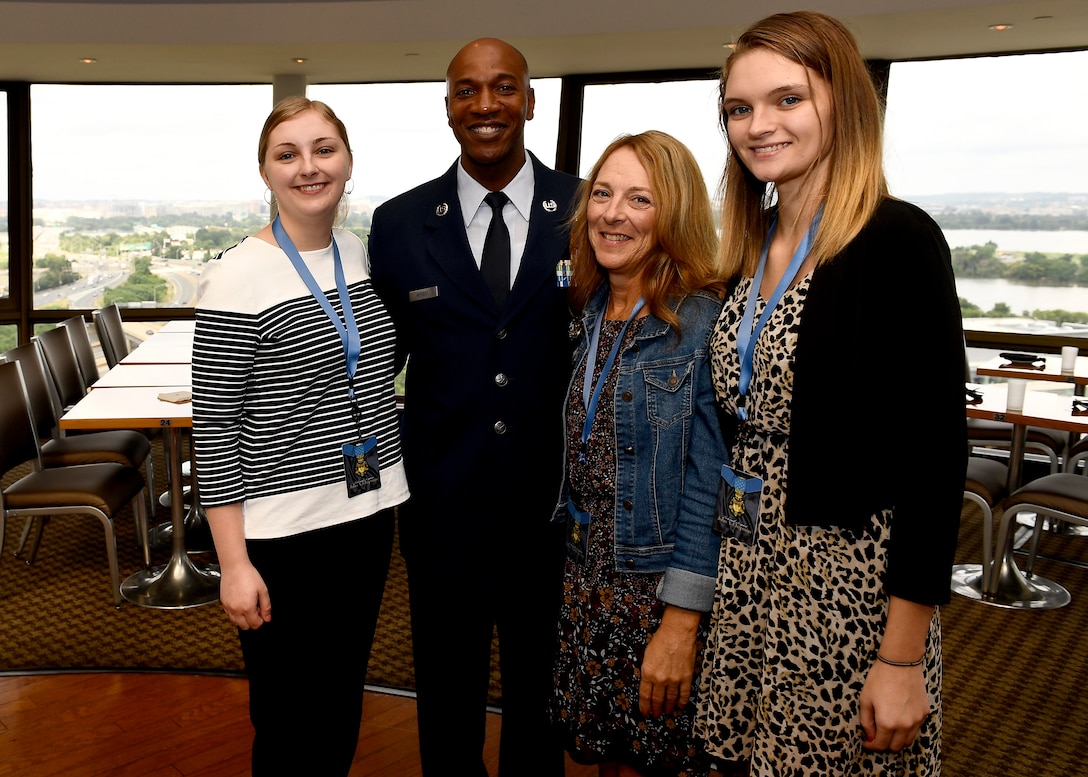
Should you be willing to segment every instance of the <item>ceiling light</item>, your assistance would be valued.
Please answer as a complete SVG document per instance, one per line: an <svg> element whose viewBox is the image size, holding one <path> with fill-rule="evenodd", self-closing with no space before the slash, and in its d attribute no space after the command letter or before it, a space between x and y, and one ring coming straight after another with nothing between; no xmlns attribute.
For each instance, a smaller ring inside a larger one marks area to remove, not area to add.
<svg viewBox="0 0 1088 777"><path fill-rule="evenodd" d="M306 62L307 60L306 58L298 57L292 59L293 62L297 64L302 64Z"/></svg>
<svg viewBox="0 0 1088 777"><path fill-rule="evenodd" d="M1008 23L1001 23L997 24L990 25L988 29L994 31L1006 31L1012 29L1013 25Z"/></svg>
<svg viewBox="0 0 1088 777"><path fill-rule="evenodd" d="M79 60L82 64L90 65L96 63L96 59L94 58L86 57Z"/></svg>

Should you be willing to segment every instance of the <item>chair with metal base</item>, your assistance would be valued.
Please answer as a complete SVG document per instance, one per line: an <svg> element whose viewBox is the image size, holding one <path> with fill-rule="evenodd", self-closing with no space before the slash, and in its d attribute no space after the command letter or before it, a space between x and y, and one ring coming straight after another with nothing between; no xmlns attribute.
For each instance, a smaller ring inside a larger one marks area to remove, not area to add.
<svg viewBox="0 0 1088 777"><path fill-rule="evenodd" d="M40 460L44 469L111 462L135 468L145 465L149 471L154 471L150 443L145 435L136 430L112 430L67 436L56 436L58 429L58 412L49 374L37 343L31 343L0 353L0 361L20 363L29 406L37 440L41 443ZM146 514L142 509L137 516L137 530L145 565L150 565L150 549ZM28 521L16 552L22 553L30 533L32 521ZM154 490L148 485L148 500L153 499Z"/></svg>
<svg viewBox="0 0 1088 777"><path fill-rule="evenodd" d="M0 363L0 473L5 473L26 462L32 462L33 470L0 492L0 558L7 518L39 519L39 528L28 561L33 562L40 543L42 526L51 517L82 515L95 517L104 528L114 606L122 604L113 517L127 504L131 504L139 522L147 525L141 493L145 482L137 469L118 463L91 464L47 469L43 467L38 437L31 417L29 396L22 378L22 366L17 362Z"/></svg>
<svg viewBox="0 0 1088 777"><path fill-rule="evenodd" d="M32 340L38 344L46 371L51 380L53 407L56 420L86 395L85 383L68 327L58 326L34 336ZM124 441L124 452L138 455L146 449L140 438L147 439L146 432L133 430L116 430L107 433L109 437L98 436L98 440L110 439L109 448L114 449ZM150 442L144 460L151 516L156 514L154 471ZM33 376L24 372L33 400ZM126 460L121 462L137 467L138 463ZM87 436L85 432L74 435L78 437ZM69 464L86 462L64 461ZM39 426L39 436L44 433Z"/></svg>
<svg viewBox="0 0 1088 777"><path fill-rule="evenodd" d="M1085 436L1069 449L1065 464L1065 472L1070 473L1076 473L1079 465L1084 461L1083 474L1088 475L1088 436Z"/></svg>
<svg viewBox="0 0 1088 777"><path fill-rule="evenodd" d="M959 564L953 567L951 588L953 592L977 600L983 600L994 557L993 533L993 508L1001 502L1007 494L1008 467L1000 462L972 455L968 460L965 484L964 499L978 505L982 512L983 524L982 563Z"/></svg>
<svg viewBox="0 0 1088 777"><path fill-rule="evenodd" d="M1061 463L1067 444L1067 436L1065 432L1040 427L1028 426L1026 434L1024 448L1025 452L1034 453L1046 458L1051 474L1061 472ZM1011 447L1013 425L1005 422L969 418L967 424L969 446L976 448L988 448L1009 451Z"/></svg>
<svg viewBox="0 0 1088 777"><path fill-rule="evenodd" d="M987 597L994 605L1019 609L1051 609L1065 606L1071 599L1069 592L1059 584L1034 574L1034 564L1038 544L1046 518L1078 526L1088 526L1088 479L1071 473L1057 473L1034 480L1011 494L1000 524L996 546L1000 554L991 576ZM1034 513L1036 517L1028 563L1023 572L1017 567L1014 557L1017 513Z"/></svg>

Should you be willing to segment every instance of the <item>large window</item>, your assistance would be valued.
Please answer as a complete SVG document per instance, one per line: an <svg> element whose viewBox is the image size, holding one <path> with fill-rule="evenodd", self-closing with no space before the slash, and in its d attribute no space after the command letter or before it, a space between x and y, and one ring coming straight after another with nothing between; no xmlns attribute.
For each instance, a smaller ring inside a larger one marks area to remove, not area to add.
<svg viewBox="0 0 1088 777"><path fill-rule="evenodd" d="M267 207L262 200L264 187L257 171L256 147L262 123L271 106L272 86L111 86L35 85L31 87L34 210L33 257L34 309L86 309L116 302L124 307L192 307L203 261L267 221Z"/></svg>
<svg viewBox="0 0 1088 777"><path fill-rule="evenodd" d="M715 197L725 161L726 144L718 123L718 83L716 79L699 80L590 85L585 88L579 174L587 175L607 145L621 134L635 134L652 129L663 131L675 137L689 147L699 164L711 196Z"/></svg>
<svg viewBox="0 0 1088 777"><path fill-rule="evenodd" d="M893 194L921 205L940 222L952 250L966 329L988 331L1088 337L1088 165L1088 109L1077 74L1088 73L1088 51L892 64L887 107L885 164Z"/></svg>

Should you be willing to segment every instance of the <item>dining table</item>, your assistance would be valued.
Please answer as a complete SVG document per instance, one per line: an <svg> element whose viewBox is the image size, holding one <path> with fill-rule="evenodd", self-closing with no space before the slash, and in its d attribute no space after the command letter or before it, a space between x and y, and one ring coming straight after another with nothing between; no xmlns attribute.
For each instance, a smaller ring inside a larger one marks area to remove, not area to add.
<svg viewBox="0 0 1088 777"><path fill-rule="evenodd" d="M1014 360L1005 356L998 355L975 367L975 375L1007 379L1018 379L1068 383L1074 384L1076 394L1083 395L1088 382L1088 356L1078 356L1075 361L1073 370L1064 372L1061 368L1061 356L1047 355L1024 354L1035 358L1030 359L1024 358Z"/></svg>
<svg viewBox="0 0 1088 777"><path fill-rule="evenodd" d="M194 334L190 332L161 332L152 335L119 361L120 364L191 364Z"/></svg>
<svg viewBox="0 0 1088 777"><path fill-rule="evenodd" d="M195 330L195 319L174 319L167 322L158 330L157 334L170 333L193 333Z"/></svg>
<svg viewBox="0 0 1088 777"><path fill-rule="evenodd" d="M1088 433L1088 414L1074 411L1073 396L1048 391L1026 390L1023 408L1011 411L1007 406L1007 384L988 384L972 389L978 393L978 401L966 403L966 417L1005 422L1013 425L1009 464L1008 493L1013 493L1020 485L1027 426L1034 426L1083 434ZM1035 574L1027 579L1015 563L1015 533L1011 533L1006 548L984 548L982 564L961 564L954 567L952 587L955 592L999 606L1021 609L1039 609L1041 601L1068 601L1068 592L1059 584ZM995 525L991 537L999 534Z"/></svg>
<svg viewBox="0 0 1088 777"><path fill-rule="evenodd" d="M119 363L91 385L90 389L167 386L190 387L192 382L192 368L190 363L179 364L171 363L164 364L126 363Z"/></svg>
<svg viewBox="0 0 1088 777"><path fill-rule="evenodd" d="M175 362L122 362L106 373L60 420L61 429L157 429L162 431L170 468L170 556L167 563L143 568L125 579L121 586L122 597L133 604L160 609L180 609L208 604L218 600L221 574L218 564L193 560L186 545L186 511L182 478L182 433L192 427L191 381L191 335L169 333L154 335L132 353L161 340L169 341L162 349L177 352L184 349L177 340L187 343L187 359Z"/></svg>

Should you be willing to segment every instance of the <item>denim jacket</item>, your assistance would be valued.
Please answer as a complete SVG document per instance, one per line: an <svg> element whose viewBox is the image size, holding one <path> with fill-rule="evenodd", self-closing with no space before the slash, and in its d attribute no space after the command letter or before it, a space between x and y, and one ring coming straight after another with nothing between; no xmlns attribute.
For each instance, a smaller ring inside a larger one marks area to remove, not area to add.
<svg viewBox="0 0 1088 777"><path fill-rule="evenodd" d="M720 540L713 530L721 466L726 462L726 451L718 419L709 363L708 340L723 305L714 295L698 292L679 301L681 339L671 326L651 314L644 321L634 343L616 358L617 381L614 402L616 440L615 551L617 570L645 573L665 572L658 596L666 603L693 610L709 611L715 589ZM607 301L607 286L594 297L583 312L574 365L580 365L586 358L592 331ZM564 457L564 483L553 521L567 521L569 490ZM581 391L572 380L567 393Z"/></svg>

